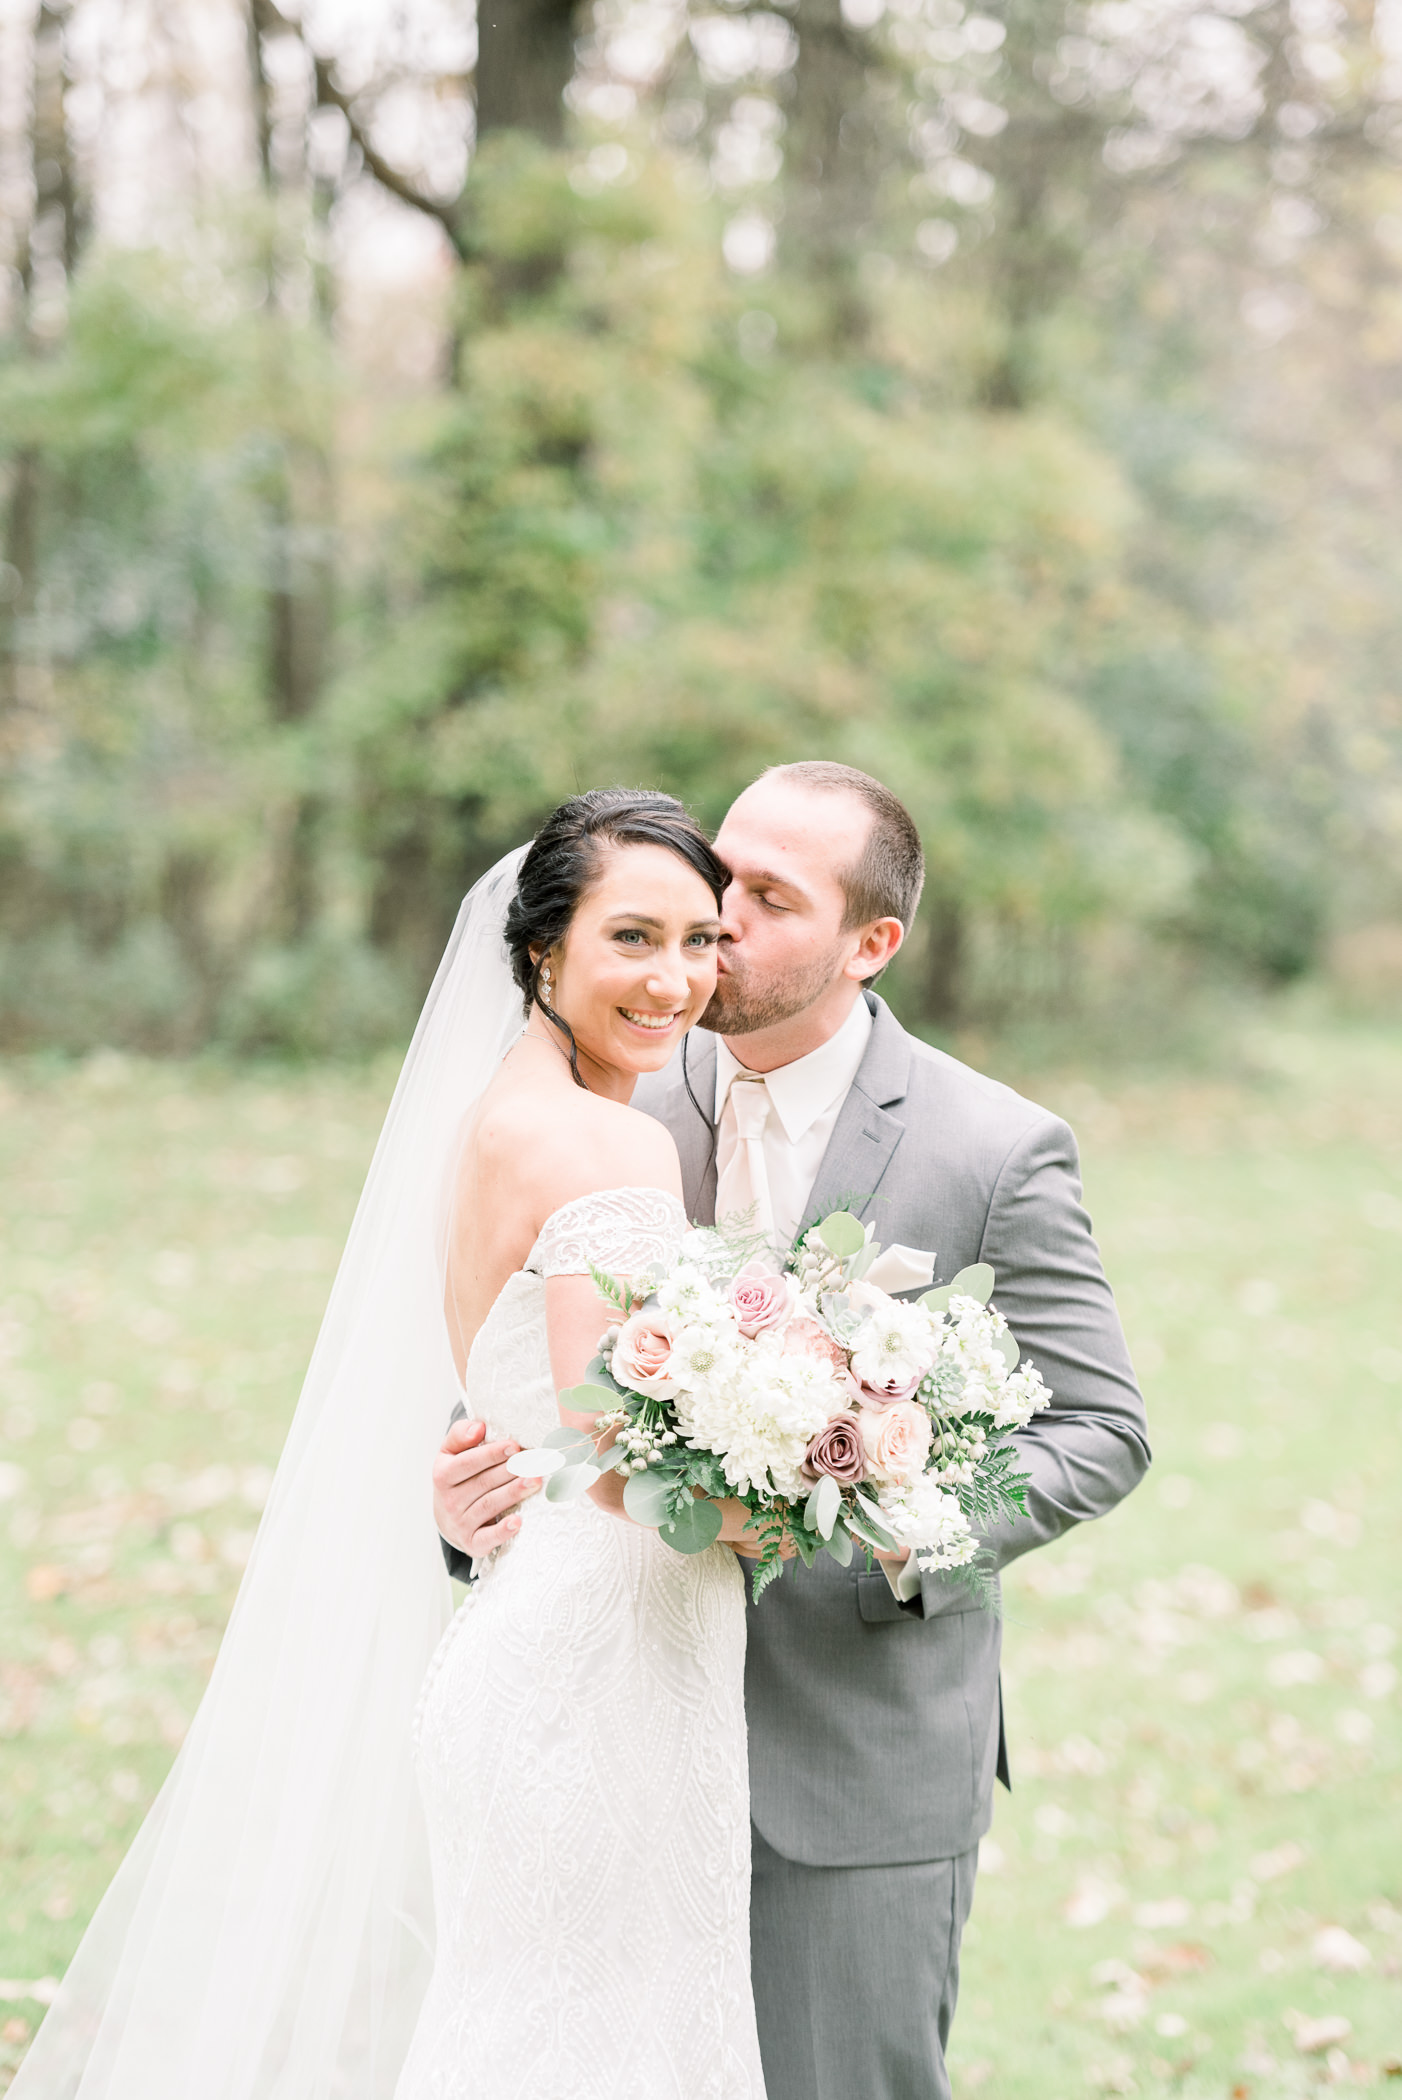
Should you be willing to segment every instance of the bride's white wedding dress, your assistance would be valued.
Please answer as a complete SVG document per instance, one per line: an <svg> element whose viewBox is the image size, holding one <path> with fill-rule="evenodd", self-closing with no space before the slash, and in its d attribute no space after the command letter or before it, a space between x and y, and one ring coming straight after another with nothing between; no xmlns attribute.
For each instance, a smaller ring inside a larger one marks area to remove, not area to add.
<svg viewBox="0 0 1402 2100"><path fill-rule="evenodd" d="M587 1496L570 1504L527 1503L518 1535L485 1569L446 1633L427 1674L419 1718L418 1770L430 1834L438 1938L433 1978L397 2090L397 2100L764 2100L749 1967L749 1809L743 1685L745 1622L742 1569L725 1546L683 1558L651 1532L603 1514ZM549 1218L524 1268L508 1280L472 1345L465 1378L467 1404L494 1435L536 1445L560 1422L547 1345L544 1278L598 1268L625 1275L674 1257L687 1221L677 1199L655 1190L615 1188L573 1202Z"/></svg>

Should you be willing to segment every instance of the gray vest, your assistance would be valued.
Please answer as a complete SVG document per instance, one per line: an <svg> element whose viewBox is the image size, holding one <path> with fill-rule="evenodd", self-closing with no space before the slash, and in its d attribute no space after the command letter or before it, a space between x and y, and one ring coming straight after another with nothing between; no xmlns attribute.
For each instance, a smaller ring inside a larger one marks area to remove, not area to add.
<svg viewBox="0 0 1402 2100"><path fill-rule="evenodd" d="M1081 1195L1075 1138L1060 1119L904 1032L882 1000L866 993L875 1021L866 1054L840 1113L814 1188L805 1225L843 1202L874 1222L878 1239L933 1251L937 1283L980 1260L997 1271L995 1301L1053 1392L1053 1406L1018 1436L1023 1470L1030 1474L1027 1515L989 1535L999 1565L1112 1508L1141 1478L1149 1459L1145 1411ZM753 1822L782 1856L810 1865L877 1865L952 1857L968 1849L989 1826L994 1771L1001 1768L1000 1622L949 1577L925 1577L919 1601L899 1606L880 1571L843 1570L824 1555L810 1571L792 1563L749 1612L746 1684ZM640 1080L633 1102L662 1121L678 1143L688 1215L713 1222L716 1186L714 1123L715 1038L698 1029L664 1072Z"/></svg>

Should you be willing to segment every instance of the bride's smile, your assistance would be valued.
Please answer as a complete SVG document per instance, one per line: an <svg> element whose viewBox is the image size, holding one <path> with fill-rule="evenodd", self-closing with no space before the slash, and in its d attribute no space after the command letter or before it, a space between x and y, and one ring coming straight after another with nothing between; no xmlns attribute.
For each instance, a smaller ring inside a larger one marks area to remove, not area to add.
<svg viewBox="0 0 1402 2100"><path fill-rule="evenodd" d="M702 877L673 851L648 843L600 844L598 864L562 939L535 955L547 1012L569 1026L583 1079L591 1092L626 1101L639 1074L660 1070L712 999L715 989L720 921L713 895ZM566 1047L562 1032L539 1010L533 1012L526 1033Z"/></svg>

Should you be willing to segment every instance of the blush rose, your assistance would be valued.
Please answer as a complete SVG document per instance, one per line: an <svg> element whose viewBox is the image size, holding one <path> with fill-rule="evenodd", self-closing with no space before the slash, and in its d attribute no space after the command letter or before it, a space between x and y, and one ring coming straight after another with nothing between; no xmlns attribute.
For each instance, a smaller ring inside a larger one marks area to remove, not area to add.
<svg viewBox="0 0 1402 2100"><path fill-rule="evenodd" d="M892 1484L907 1484L922 1473L931 1450L932 1432L930 1420L924 1410L905 1400L877 1408L863 1407L858 1418L868 1469L873 1476Z"/></svg>
<svg viewBox="0 0 1402 2100"><path fill-rule="evenodd" d="M610 1361L611 1374L621 1386L656 1399L672 1398L680 1388L667 1374L673 1347L673 1332L667 1317L655 1311L644 1310L630 1315L619 1330Z"/></svg>
<svg viewBox="0 0 1402 2100"><path fill-rule="evenodd" d="M782 1326L788 1317L792 1305L793 1287L789 1277L766 1269L760 1263L752 1262L741 1269L730 1286L729 1302L742 1334L750 1338Z"/></svg>

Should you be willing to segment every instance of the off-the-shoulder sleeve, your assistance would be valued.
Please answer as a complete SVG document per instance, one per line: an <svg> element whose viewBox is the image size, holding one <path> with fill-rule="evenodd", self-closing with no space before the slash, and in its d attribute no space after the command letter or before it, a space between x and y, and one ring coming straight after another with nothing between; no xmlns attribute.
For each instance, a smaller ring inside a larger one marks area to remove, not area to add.
<svg viewBox="0 0 1402 2100"><path fill-rule="evenodd" d="M636 1274L656 1262L669 1263L675 1258L688 1221L680 1200L668 1192L650 1188L622 1187L590 1193L558 1209L547 1220L524 1266L543 1277L588 1273L592 1266L623 1277Z"/></svg>

